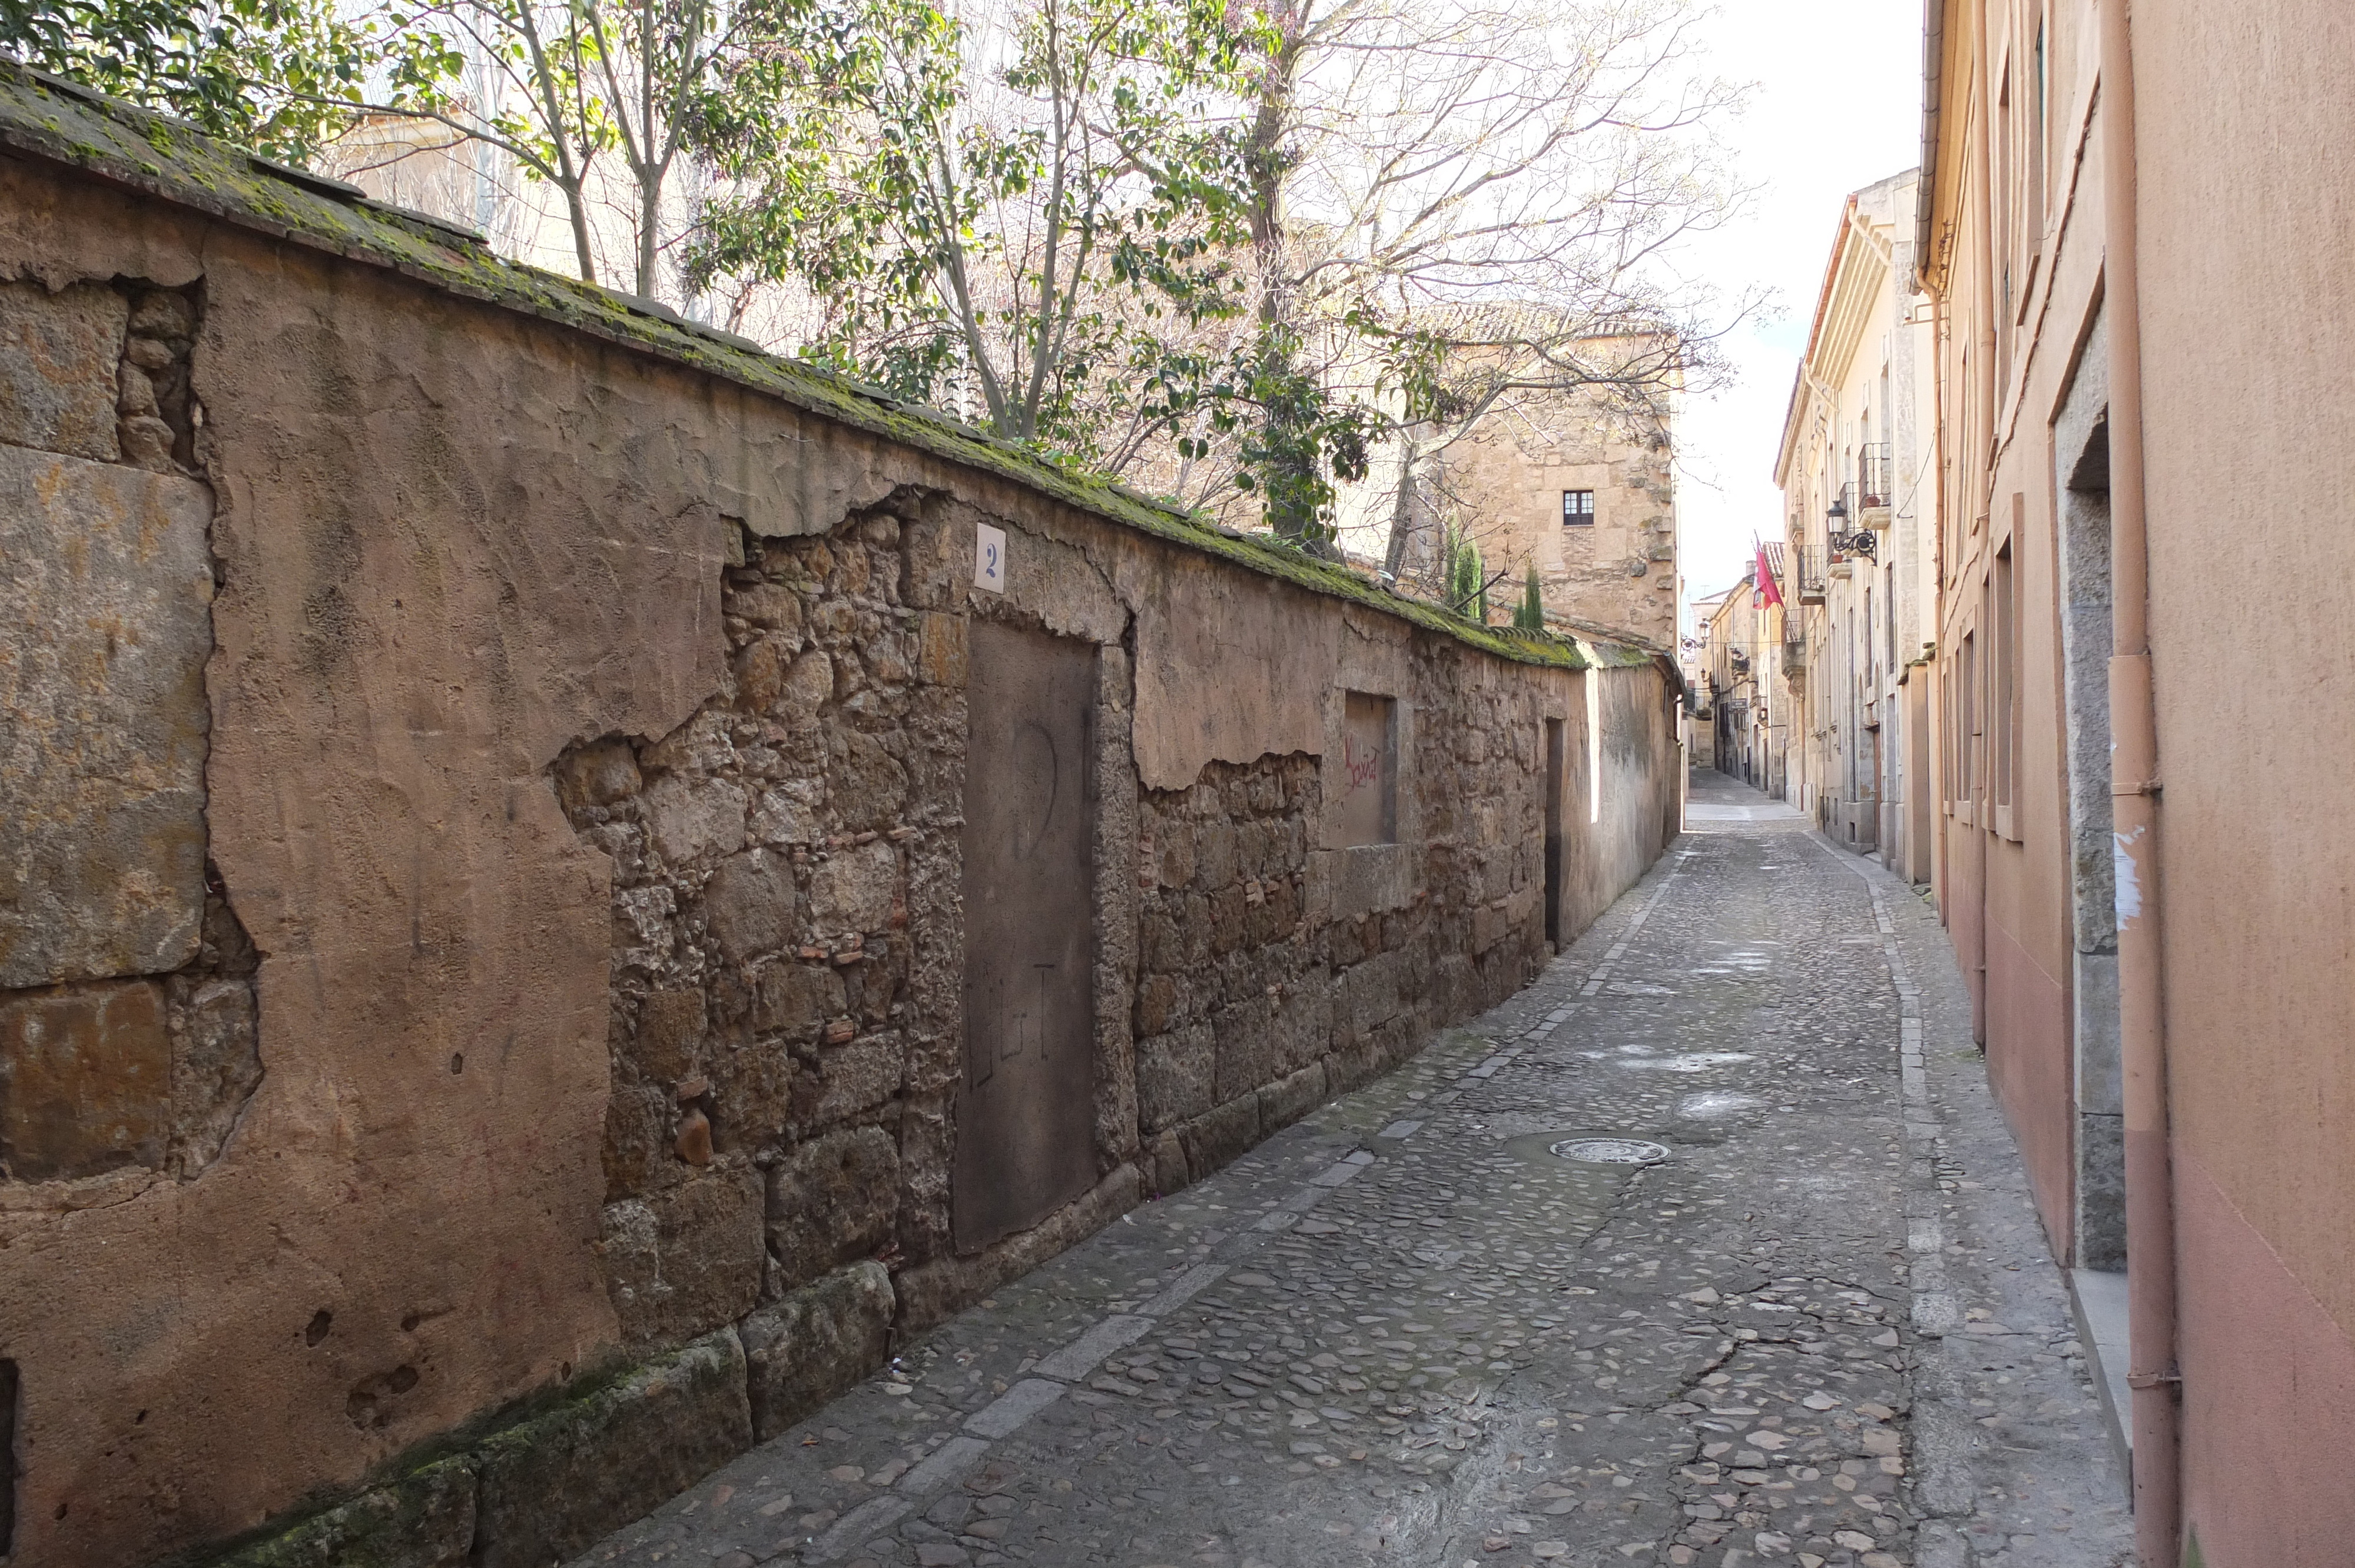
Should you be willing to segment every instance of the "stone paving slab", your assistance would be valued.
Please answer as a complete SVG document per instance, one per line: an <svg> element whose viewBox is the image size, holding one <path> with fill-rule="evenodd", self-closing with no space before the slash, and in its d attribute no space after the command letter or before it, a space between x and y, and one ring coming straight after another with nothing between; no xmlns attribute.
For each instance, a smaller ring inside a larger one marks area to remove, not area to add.
<svg viewBox="0 0 2355 1568"><path fill-rule="evenodd" d="M2108 1568L2132 1561L2123 1499L2062 1288L1969 1038L1967 1005L1934 916L1912 890L1745 789L1704 778L1693 832L1531 987L1387 1077L1328 1106L1206 1181L1139 1210L903 1350L887 1372L591 1551L581 1564L919 1564L1486 1565Z"/></svg>

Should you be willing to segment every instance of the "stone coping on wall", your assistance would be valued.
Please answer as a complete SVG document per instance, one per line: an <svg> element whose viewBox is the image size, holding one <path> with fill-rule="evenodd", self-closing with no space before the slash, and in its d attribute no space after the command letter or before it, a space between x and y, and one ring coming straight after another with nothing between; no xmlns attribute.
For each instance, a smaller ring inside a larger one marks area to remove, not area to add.
<svg viewBox="0 0 2355 1568"><path fill-rule="evenodd" d="M1512 662L1574 669L1652 662L1656 650L1478 625L1265 536L1245 534L1133 491L1111 478L1073 468L870 387L768 352L746 338L687 320L658 302L529 267L498 256L478 233L368 196L356 185L245 153L186 123L0 57L0 148L53 163L225 221L535 317L771 395L802 409L1025 485L1107 520L1188 546L1319 594L1349 599Z"/></svg>

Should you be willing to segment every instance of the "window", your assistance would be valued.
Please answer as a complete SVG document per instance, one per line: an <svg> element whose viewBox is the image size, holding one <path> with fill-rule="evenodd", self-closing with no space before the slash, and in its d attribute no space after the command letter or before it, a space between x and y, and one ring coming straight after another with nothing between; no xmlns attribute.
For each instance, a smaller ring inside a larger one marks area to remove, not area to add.
<svg viewBox="0 0 2355 1568"><path fill-rule="evenodd" d="M1976 631L1964 634L1956 664L1955 694L1956 741L1955 751L1955 798L1966 811L1973 807L1977 794L1978 748L1980 738L1978 678Z"/></svg>
<svg viewBox="0 0 2355 1568"><path fill-rule="evenodd" d="M1342 844L1351 846L1392 842L1397 837L1396 803L1397 735L1395 700L1389 696L1351 691L1345 694L1342 742L1341 820Z"/></svg>
<svg viewBox="0 0 2355 1568"><path fill-rule="evenodd" d="M1591 490L1565 490L1562 493L1562 522L1565 526L1592 525L1594 521L1594 493Z"/></svg>
<svg viewBox="0 0 2355 1568"><path fill-rule="evenodd" d="M1994 558L1991 587L1995 634L1989 715L1994 751L1991 780L1995 803L2007 808L2014 804L2019 747L2019 626L2012 543L2008 540ZM2023 498L2016 494L2013 499L2014 526L2019 527Z"/></svg>

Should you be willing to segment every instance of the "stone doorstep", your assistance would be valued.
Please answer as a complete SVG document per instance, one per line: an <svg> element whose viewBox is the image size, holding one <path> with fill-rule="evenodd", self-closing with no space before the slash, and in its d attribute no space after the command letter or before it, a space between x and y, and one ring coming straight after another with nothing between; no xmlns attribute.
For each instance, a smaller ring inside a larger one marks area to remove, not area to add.
<svg viewBox="0 0 2355 1568"><path fill-rule="evenodd" d="M2124 1273L2072 1268L2064 1271L2072 1312L2078 1336L2085 1351L2111 1442L2126 1481L2126 1496L2132 1497L2132 1451L2133 1431L2130 1388L2127 1383L2129 1346L2127 1276Z"/></svg>

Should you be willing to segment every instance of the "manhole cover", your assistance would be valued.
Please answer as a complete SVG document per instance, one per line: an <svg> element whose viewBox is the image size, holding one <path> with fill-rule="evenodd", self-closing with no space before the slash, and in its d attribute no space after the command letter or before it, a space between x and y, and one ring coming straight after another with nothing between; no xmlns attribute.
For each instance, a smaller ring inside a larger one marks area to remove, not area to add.
<svg viewBox="0 0 2355 1568"><path fill-rule="evenodd" d="M1623 1139L1588 1138L1565 1139L1550 1145L1550 1152L1558 1157L1587 1163L1619 1165L1645 1165L1667 1160L1669 1151L1664 1146L1646 1140Z"/></svg>

